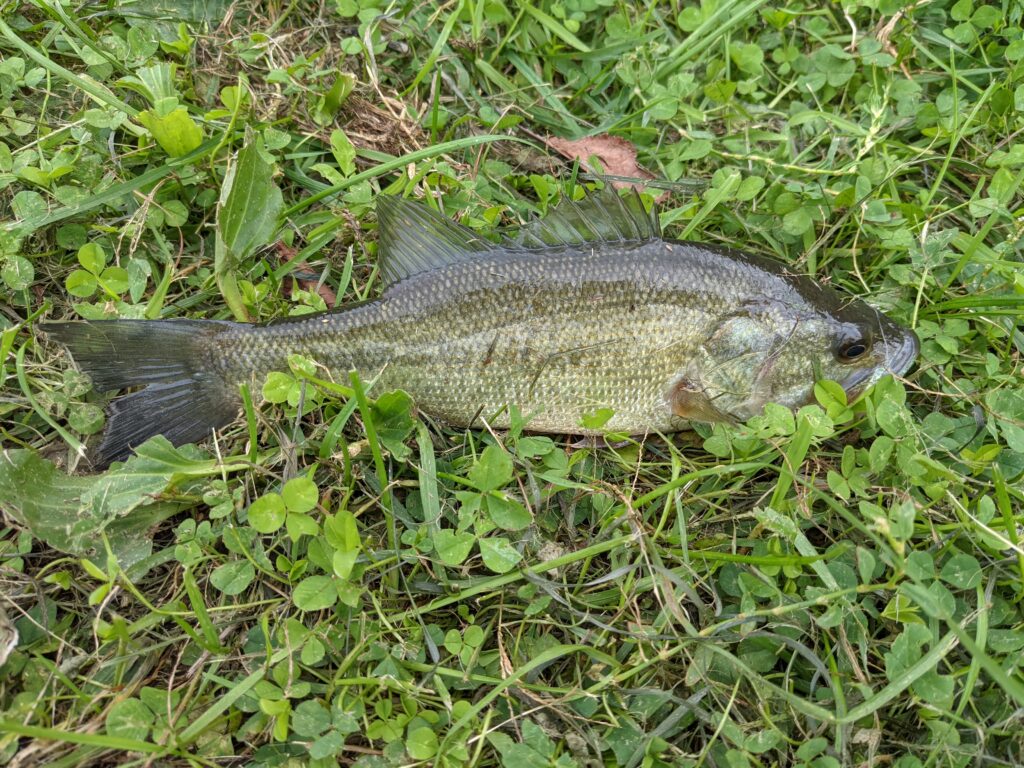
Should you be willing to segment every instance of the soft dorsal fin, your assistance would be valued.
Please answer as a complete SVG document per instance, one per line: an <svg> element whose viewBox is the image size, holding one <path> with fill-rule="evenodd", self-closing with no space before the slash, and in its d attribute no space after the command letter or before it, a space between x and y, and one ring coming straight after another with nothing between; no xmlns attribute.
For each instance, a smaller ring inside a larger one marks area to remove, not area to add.
<svg viewBox="0 0 1024 768"><path fill-rule="evenodd" d="M587 243L610 242L642 242L661 238L661 232L656 210L646 211L642 201L635 191L623 198L609 183L603 190L589 193L584 199L576 202L565 196L543 219L535 220L524 226L512 237L513 242L520 247L531 249Z"/></svg>
<svg viewBox="0 0 1024 768"><path fill-rule="evenodd" d="M487 240L477 233L442 216L419 202L394 196L381 195L377 199L377 210L379 229L380 270L386 287L413 275L473 259L477 255L496 249L497 245Z"/></svg>
<svg viewBox="0 0 1024 768"><path fill-rule="evenodd" d="M603 190L589 193L583 200L574 201L565 196L545 217L508 232L503 242L492 242L473 230L449 220L418 201L383 194L377 198L379 233L380 270L385 288L411 276L450 265L470 261L482 254L498 250L528 250L596 243L636 243L659 239L661 235L656 209L647 212L637 192L622 198L609 184Z"/></svg>

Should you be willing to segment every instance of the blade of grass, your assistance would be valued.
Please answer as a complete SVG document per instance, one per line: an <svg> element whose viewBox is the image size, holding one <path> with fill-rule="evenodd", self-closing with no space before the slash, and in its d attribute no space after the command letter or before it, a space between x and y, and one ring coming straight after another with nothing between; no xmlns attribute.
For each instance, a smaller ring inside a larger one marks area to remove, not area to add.
<svg viewBox="0 0 1024 768"><path fill-rule="evenodd" d="M455 24L465 4L465 0L458 0L457 4L450 12L425 62L412 81L401 94L406 96L416 88L433 67L450 37Z"/></svg>
<svg viewBox="0 0 1024 768"><path fill-rule="evenodd" d="M118 110L133 118L138 117L139 111L118 97L111 91L91 77L77 74L61 66L26 42L0 17L0 35L11 45L52 74L88 95L101 104ZM147 132L141 127L129 122L124 124L126 129L137 135L143 135Z"/></svg>
<svg viewBox="0 0 1024 768"><path fill-rule="evenodd" d="M371 408L358 373L352 370L349 375L350 382L371 450L376 475L381 489L380 505L385 517L388 539L389 554L396 555L398 551L398 537L394 514L390 484L374 422ZM399 587L397 571L389 570L386 576L390 588L395 592Z"/></svg>
<svg viewBox="0 0 1024 768"><path fill-rule="evenodd" d="M616 659L589 646L581 645L558 645L544 650L492 688L462 715L448 730L438 749L439 754L443 754L447 743L507 689L535 670L566 656L581 653L591 657L595 662L617 668L618 664Z"/></svg>
<svg viewBox="0 0 1024 768"><path fill-rule="evenodd" d="M26 373L24 359L28 341L20 346L15 357L16 374L21 390L27 401L37 415L55 431L60 436L79 458L84 458L86 454L85 445L68 431L64 429L54 420L50 416L34 397Z"/></svg>
<svg viewBox="0 0 1024 768"><path fill-rule="evenodd" d="M532 0L520 0L520 8L538 22L551 33L581 53L589 53L592 49L572 33L556 19L533 5Z"/></svg>
<svg viewBox="0 0 1024 768"><path fill-rule="evenodd" d="M635 540L635 535L629 534L607 540L559 557L529 566L520 571L512 572L497 576L481 579L462 589L457 594L438 598L423 606L406 610L393 616L394 622L415 615L424 615L488 592L492 592L522 579L524 573L540 573L582 561L613 550L627 543Z"/></svg>
<svg viewBox="0 0 1024 768"><path fill-rule="evenodd" d="M419 450L420 462L417 472L424 517L429 527L435 531L439 528L438 524L441 518L440 497L438 488L436 462L430 433L423 421L418 421L416 441Z"/></svg>
<svg viewBox="0 0 1024 768"><path fill-rule="evenodd" d="M284 211L283 218L289 218L320 201L334 196L355 184L387 174L423 160L429 159L460 150L500 141L511 141L525 144L529 146L536 146L533 142L511 136L483 134L456 139L426 148L395 158L348 178L343 181L322 190L300 201Z"/></svg>
<svg viewBox="0 0 1024 768"><path fill-rule="evenodd" d="M288 657L292 650L288 648L282 648L275 652L267 661L266 667L258 669L236 683L222 696L215 699L213 704L194 720L177 736L176 743L179 747L185 747L197 740L225 712L237 701L244 696L266 677L268 670Z"/></svg>
<svg viewBox="0 0 1024 768"><path fill-rule="evenodd" d="M100 192L91 195L85 200L61 207L37 219L32 219L13 225L6 225L10 228L24 228L34 231L83 214L104 205L112 204L142 188L150 186L179 169L195 163L204 158L218 147L221 141L220 137L214 137L206 141L192 152L177 158L170 158L161 165L150 169L127 181L114 184Z"/></svg>
<svg viewBox="0 0 1024 768"><path fill-rule="evenodd" d="M783 456L783 461L779 467L779 478L771 498L770 505L774 510L781 510L786 497L794 481L796 474L802 466L813 436L813 429L807 418L797 418L797 429ZM807 551L800 554L809 555Z"/></svg>
<svg viewBox="0 0 1024 768"><path fill-rule="evenodd" d="M19 722L3 719L0 723L0 733L9 733L36 739L97 747L105 749L127 752L137 752L145 754L170 755L183 756L171 747L150 742L96 733L85 733L71 729L26 725Z"/></svg>
<svg viewBox="0 0 1024 768"><path fill-rule="evenodd" d="M744 22L767 2L767 0L750 0L744 4L737 0L726 0L706 19L669 53L665 56L663 62L654 73L654 80L663 80L687 64L699 58L705 51L718 44L738 26Z"/></svg>

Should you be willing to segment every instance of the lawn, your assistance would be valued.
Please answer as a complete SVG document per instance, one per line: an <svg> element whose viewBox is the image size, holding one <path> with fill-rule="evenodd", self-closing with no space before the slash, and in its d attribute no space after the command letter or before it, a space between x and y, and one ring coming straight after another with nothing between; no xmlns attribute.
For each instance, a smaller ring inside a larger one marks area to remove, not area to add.
<svg viewBox="0 0 1024 768"><path fill-rule="evenodd" d="M41 766L580 766L1008 766L1024 764L1024 324L1024 141L1024 6L1020 2L740 0L454 0L442 4L368 0L60 2L0 2L0 766ZM408 396L329 382L301 357L247 394L244 416L207 443L176 448L157 437L126 462L96 473L81 456L104 429L104 400L37 326L42 320L122 317L272 320L373 297L380 291L374 199L383 191L432 198L448 217L485 232L543 214L570 188L597 171L641 180L667 235L766 254L866 300L916 331L923 344L916 368L851 403L828 384L797 414L775 407L746 423L602 445L511 431L457 430L418 415Z"/></svg>

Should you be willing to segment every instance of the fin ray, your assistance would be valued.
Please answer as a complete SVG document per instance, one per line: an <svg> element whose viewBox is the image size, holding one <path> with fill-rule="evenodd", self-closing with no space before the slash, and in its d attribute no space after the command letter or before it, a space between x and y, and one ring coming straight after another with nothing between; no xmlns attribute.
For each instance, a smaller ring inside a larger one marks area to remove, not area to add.
<svg viewBox="0 0 1024 768"><path fill-rule="evenodd" d="M612 186L606 185L603 190L590 193L578 202L565 197L542 219L535 220L522 227L510 237L517 246L531 250L555 246L566 246L586 243L641 242L661 239L660 226L655 209L648 212L636 191L625 197L620 196Z"/></svg>
<svg viewBox="0 0 1024 768"><path fill-rule="evenodd" d="M636 191L623 198L610 184L602 190L590 193L579 202L565 197L544 217L507 232L502 243L492 242L474 231L448 219L417 201L382 194L376 201L380 233L380 268L385 288L414 275L458 263L469 262L483 254L497 250L516 251L599 243L636 243L660 239L661 232L656 210L647 211Z"/></svg>
<svg viewBox="0 0 1024 768"><path fill-rule="evenodd" d="M377 199L377 211L380 230L379 236L380 270L386 287L419 273L470 260L479 254L496 249L498 246L472 230L440 215L419 202L394 196L381 195Z"/></svg>

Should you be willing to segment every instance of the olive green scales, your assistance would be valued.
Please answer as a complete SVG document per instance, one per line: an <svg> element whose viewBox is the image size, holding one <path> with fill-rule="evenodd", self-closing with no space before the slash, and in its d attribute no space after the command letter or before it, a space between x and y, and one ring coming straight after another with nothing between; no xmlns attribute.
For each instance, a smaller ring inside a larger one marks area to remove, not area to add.
<svg viewBox="0 0 1024 768"><path fill-rule="evenodd" d="M453 425L507 427L512 405L528 418L528 430L585 435L584 417L602 408L614 413L601 430L635 434L676 431L691 421L745 420L771 401L795 408L811 400L815 380L832 378L854 396L886 372L901 374L912 364L918 350L916 335L859 300L789 272L777 262L714 246L662 239L654 212L646 212L639 198L607 191L560 204L548 217L521 229L516 237L492 241L437 214L418 202L379 197L381 271L386 285L379 299L330 312L262 325L194 320L72 322L49 324L44 329L64 343L101 391L146 384L146 388L113 401L97 465L122 458L149 436L163 434L176 444L199 439L237 417L240 383L261 380L268 371L286 369L288 354L298 353L317 361L343 382L352 369L377 392L404 389L422 411Z"/></svg>

